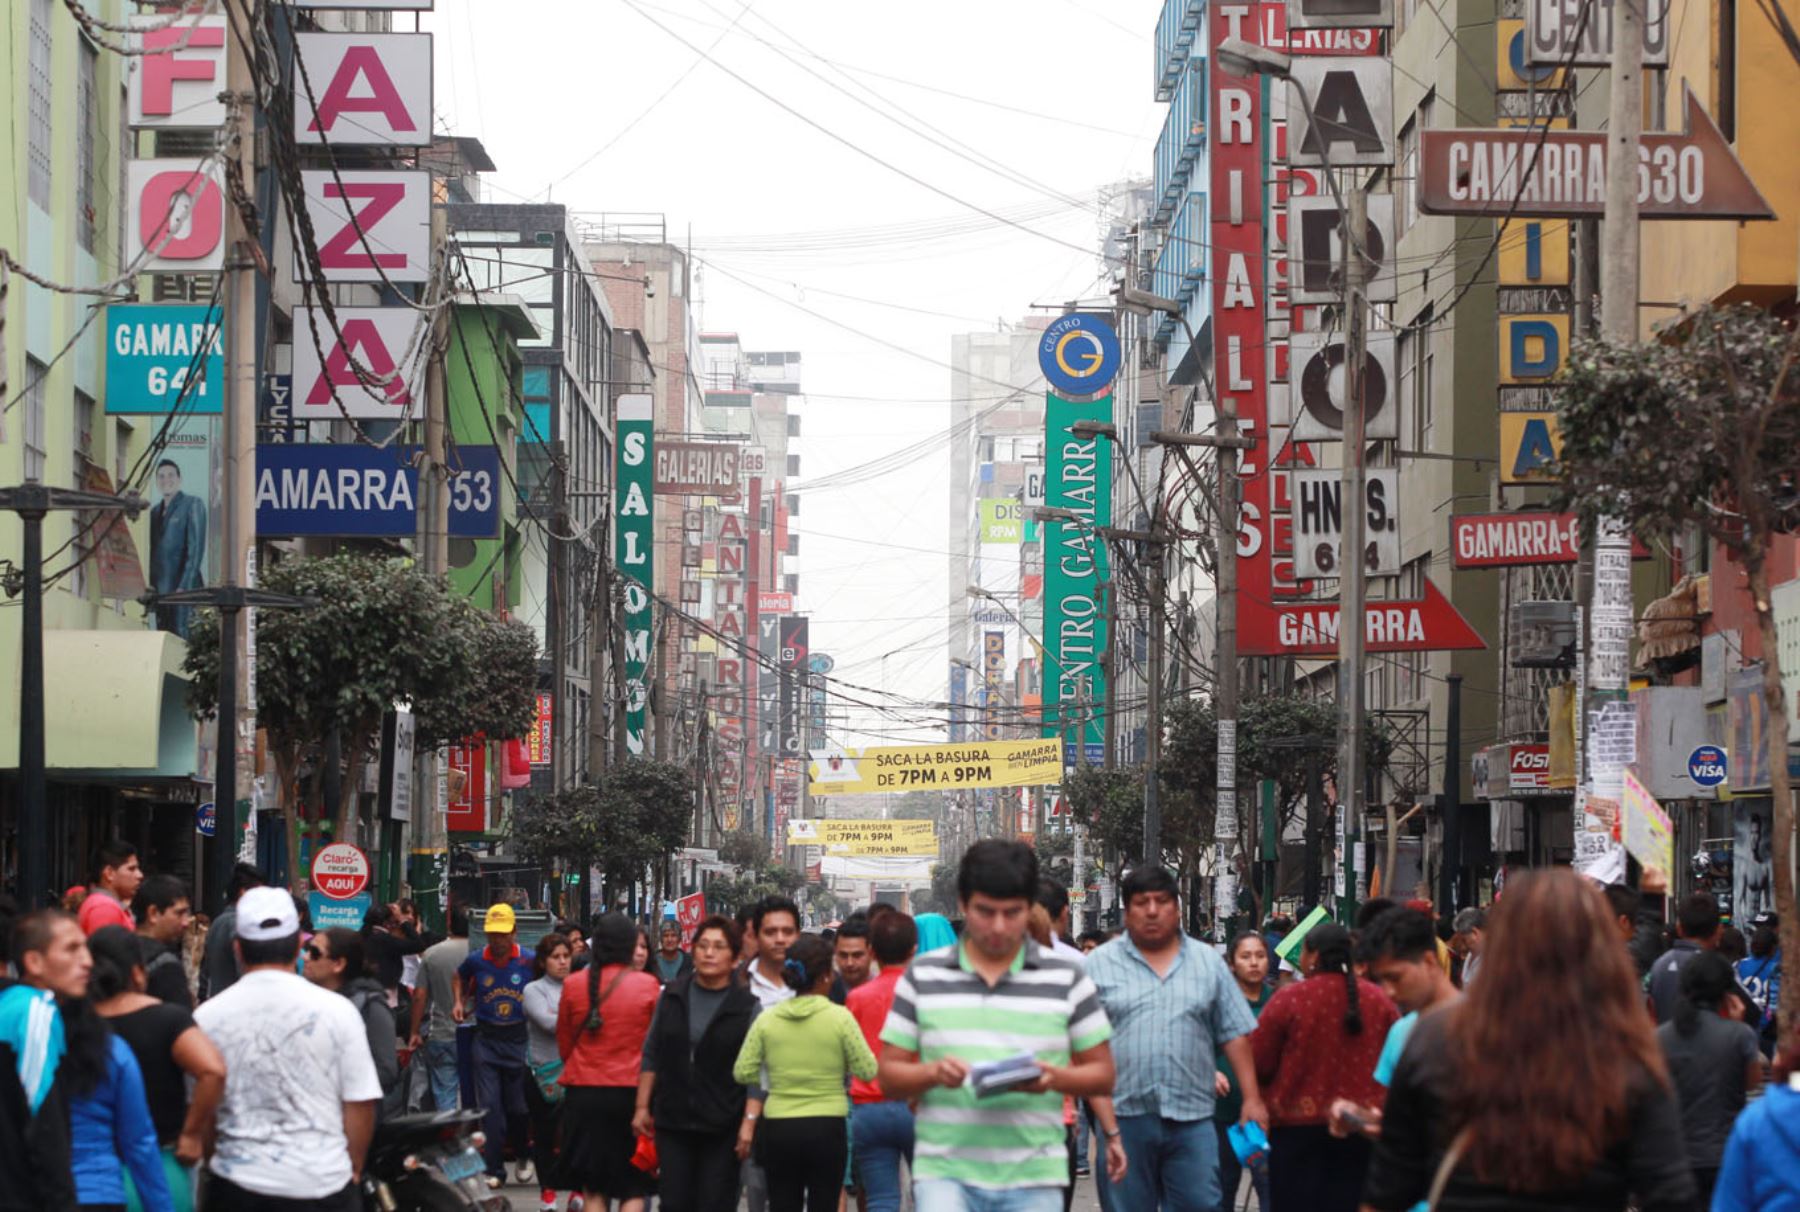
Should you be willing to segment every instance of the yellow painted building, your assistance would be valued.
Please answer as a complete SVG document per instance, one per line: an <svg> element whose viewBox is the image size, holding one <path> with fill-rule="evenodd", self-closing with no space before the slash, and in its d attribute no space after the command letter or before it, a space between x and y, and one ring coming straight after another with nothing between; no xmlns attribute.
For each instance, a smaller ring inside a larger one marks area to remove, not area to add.
<svg viewBox="0 0 1800 1212"><path fill-rule="evenodd" d="M1710 301L1747 301L1767 305L1794 298L1800 267L1800 154L1795 134L1795 106L1800 97L1800 67L1759 5L1724 0L1670 0L1669 70L1646 73L1647 129L1683 129L1683 85L1691 86L1728 140L1777 217L1774 221L1671 221L1642 224L1642 324L1646 335L1674 315L1666 305L1696 305ZM1800 25L1800 0L1773 0L1796 25Z"/></svg>

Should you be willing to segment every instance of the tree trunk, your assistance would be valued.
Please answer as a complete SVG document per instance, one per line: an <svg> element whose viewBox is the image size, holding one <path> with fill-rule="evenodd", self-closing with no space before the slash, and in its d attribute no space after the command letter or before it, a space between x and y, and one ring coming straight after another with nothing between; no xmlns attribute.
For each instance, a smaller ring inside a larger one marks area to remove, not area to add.
<svg viewBox="0 0 1800 1212"><path fill-rule="evenodd" d="M1800 914L1794 913L1795 899L1794 859L1795 815L1787 762L1787 718L1781 667L1778 631L1774 619L1762 544L1754 543L1744 560L1759 631L1763 658L1763 692L1769 715L1765 744L1771 774L1774 884L1775 902L1780 920L1779 930L1782 953L1782 989L1778 1013L1782 1031L1791 1036L1795 1024L1800 1021Z"/></svg>
<svg viewBox="0 0 1800 1212"><path fill-rule="evenodd" d="M334 831L334 840L347 842L353 840L349 827L352 820L360 816L360 781L372 738L369 732L359 731L349 734L343 756L344 770L340 790L337 818Z"/></svg>
<svg viewBox="0 0 1800 1212"><path fill-rule="evenodd" d="M282 815L288 860L289 885L297 885L300 848L300 824L297 782L298 754L293 746L273 746L272 752L276 781L276 793Z"/></svg>

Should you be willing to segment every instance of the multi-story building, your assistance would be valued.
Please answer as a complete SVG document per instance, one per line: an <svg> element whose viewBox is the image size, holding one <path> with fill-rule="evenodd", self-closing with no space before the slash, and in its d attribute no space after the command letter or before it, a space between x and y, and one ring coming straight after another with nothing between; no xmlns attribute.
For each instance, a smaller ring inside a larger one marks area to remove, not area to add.
<svg viewBox="0 0 1800 1212"><path fill-rule="evenodd" d="M563 206L473 203L450 206L449 222L471 276L482 289L513 293L535 321L534 331L520 336L522 423L517 432L519 509L524 514L508 564L514 571L511 608L538 630L541 646L540 690L551 694L550 764L533 769L533 788L542 794L576 785L589 773L589 723L592 710L596 587L614 464L613 425L615 396L640 387L635 378L654 374L642 361L629 384L615 375L621 348L631 343L615 327L610 301L588 266L581 238Z"/></svg>

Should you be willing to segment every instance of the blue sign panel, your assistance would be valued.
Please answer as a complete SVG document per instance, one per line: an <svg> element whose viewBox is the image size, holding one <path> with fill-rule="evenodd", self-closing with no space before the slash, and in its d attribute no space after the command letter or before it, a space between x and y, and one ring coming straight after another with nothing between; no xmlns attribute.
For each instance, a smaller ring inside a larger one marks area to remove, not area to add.
<svg viewBox="0 0 1800 1212"><path fill-rule="evenodd" d="M215 801L207 801L197 806L196 813L196 830L201 836L210 837L215 836L217 818Z"/></svg>
<svg viewBox="0 0 1800 1212"><path fill-rule="evenodd" d="M1076 313L1059 317L1044 330L1039 349L1040 368L1051 388L1061 395L1071 397L1098 395L1107 390L1118 372L1121 358L1120 346L1116 333L1105 319L1096 315Z"/></svg>
<svg viewBox="0 0 1800 1212"><path fill-rule="evenodd" d="M165 414L176 410L196 414L221 414L225 387L222 327L217 310L206 305L166 304L110 304L106 309L106 412L116 414Z"/></svg>
<svg viewBox="0 0 1800 1212"><path fill-rule="evenodd" d="M1105 764L1105 746L1103 742L1086 742L1083 751L1079 754L1088 766L1099 768ZM1066 742L1064 748L1064 772L1073 773L1078 767L1078 746L1072 742Z"/></svg>
<svg viewBox="0 0 1800 1212"><path fill-rule="evenodd" d="M313 930L322 931L335 927L342 927L360 931L366 915L372 905L372 895L366 891L346 899L335 899L315 890L308 893L308 911Z"/></svg>
<svg viewBox="0 0 1800 1212"><path fill-rule="evenodd" d="M266 537L330 536L407 537L417 533L418 473L414 463L417 447L376 448L358 444L258 444L256 458L256 533ZM451 460L459 469L450 481L449 535L477 539L495 538L499 533L502 480L498 451L493 447L457 446Z"/></svg>
<svg viewBox="0 0 1800 1212"><path fill-rule="evenodd" d="M1728 776L1728 759L1726 751L1719 746L1705 745L1694 749L1688 760L1688 772L1695 784L1701 787L1714 788L1724 783Z"/></svg>

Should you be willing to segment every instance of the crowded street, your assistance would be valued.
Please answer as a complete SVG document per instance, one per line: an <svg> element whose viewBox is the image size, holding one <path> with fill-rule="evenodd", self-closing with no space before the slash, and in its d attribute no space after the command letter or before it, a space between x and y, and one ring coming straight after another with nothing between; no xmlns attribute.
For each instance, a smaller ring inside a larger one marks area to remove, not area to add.
<svg viewBox="0 0 1800 1212"><path fill-rule="evenodd" d="M758 0L6 0L8 205L0 206L0 1212L1800 1212L1800 491L1800 0L917 0L906 7Z"/></svg>

